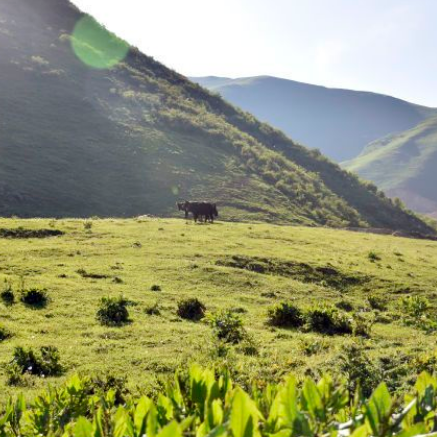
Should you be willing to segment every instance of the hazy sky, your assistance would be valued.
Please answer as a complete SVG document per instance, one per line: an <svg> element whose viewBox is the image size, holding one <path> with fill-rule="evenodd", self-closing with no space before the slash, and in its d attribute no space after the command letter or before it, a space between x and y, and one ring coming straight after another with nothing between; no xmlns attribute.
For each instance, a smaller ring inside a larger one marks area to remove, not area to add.
<svg viewBox="0 0 437 437"><path fill-rule="evenodd" d="M211 75L231 77L270 75L329 86L380 92L431 106L437 106L437 0L73 0L81 9L92 14L109 29L161 62L187 76L200 76Z"/></svg>

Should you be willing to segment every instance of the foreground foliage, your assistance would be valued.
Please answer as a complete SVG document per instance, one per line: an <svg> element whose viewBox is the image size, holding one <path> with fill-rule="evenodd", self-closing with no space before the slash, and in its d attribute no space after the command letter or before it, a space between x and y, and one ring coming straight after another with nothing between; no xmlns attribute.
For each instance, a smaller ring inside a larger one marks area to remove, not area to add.
<svg viewBox="0 0 437 437"><path fill-rule="evenodd" d="M354 437L378 436L382 437L391 436L436 435L437 389L437 379L424 372L419 377L414 388L414 393L394 400L384 382L367 398L363 397L359 388L349 396L348 384L326 375L317 382L308 377L299 383L294 376L288 376L280 385L269 385L262 390L253 387L249 394L239 386L233 384L228 371L204 370L195 365L191 367L187 375L176 373L174 380L152 398L145 396L138 399L128 399L120 394L119 384L97 384L92 378L75 376L59 389L49 389L27 405L23 396L9 400L5 411L0 420L0 436L41 435L49 436L72 435L84 437L110 436L203 437L234 437L269 436L273 437L350 435Z"/></svg>

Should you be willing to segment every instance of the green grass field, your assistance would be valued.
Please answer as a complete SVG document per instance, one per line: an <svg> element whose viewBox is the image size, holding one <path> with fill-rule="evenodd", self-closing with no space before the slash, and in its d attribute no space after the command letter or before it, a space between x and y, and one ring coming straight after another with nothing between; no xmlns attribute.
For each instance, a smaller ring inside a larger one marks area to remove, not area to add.
<svg viewBox="0 0 437 437"><path fill-rule="evenodd" d="M429 313L432 318L437 296L437 242L374 235L327 229L219 222L212 225L198 224L176 219L139 218L130 220L92 220L92 229L87 229L84 220L0 220L0 228L57 229L65 232L64 236L39 239L0 238L0 289L4 280L12 282L17 302L10 307L0 303L0 323L14 335L0 343L0 381L3 398L18 391L33 393L47 384L56 384L76 372L107 373L126 377L131 389L150 389L161 376L172 373L176 367L195 362L205 365L224 362L230 366L236 381L277 380L287 373L318 375L322 371L336 371L342 363L343 346L357 342L371 359L383 366L388 379L394 371L393 382L400 375L400 385L416 378L414 363L430 362L424 355L434 353L436 336L414 325L406 325L407 316L401 306L402 298L411 295L427 296L431 305ZM333 336L270 327L266 324L268 308L277 303L289 300L306 309L323 303L334 304L344 299L348 300L357 312L376 320L369 339L351 335ZM240 346L228 346L228 353L221 353L210 326L204 321L196 323L180 319L176 314L178 300L196 296L206 305L208 314L223 308L230 308L240 315L258 350L255 356L246 355ZM39 348L46 345L57 346L67 373L59 378L28 377L21 387L7 385L6 367L16 346ZM121 296L136 303L128 308L133 323L117 328L102 326L96 318L101 298ZM31 309L19 301L20 289L45 288L51 300L44 309ZM367 299L368 295L384 297L389 307L383 311L371 309ZM157 303L161 309L161 316L147 315L144 309ZM83 271L104 277L97 279L84 276ZM326 272L326 278L315 275L315 271ZM159 285L162 291L151 291L152 285Z"/></svg>

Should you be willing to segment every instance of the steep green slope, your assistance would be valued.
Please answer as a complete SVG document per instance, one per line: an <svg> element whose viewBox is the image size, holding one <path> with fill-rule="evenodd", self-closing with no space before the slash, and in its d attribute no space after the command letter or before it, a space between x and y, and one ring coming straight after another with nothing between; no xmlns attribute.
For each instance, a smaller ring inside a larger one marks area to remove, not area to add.
<svg viewBox="0 0 437 437"><path fill-rule="evenodd" d="M437 175L435 170L437 166L437 117L434 117L400 134L392 135L369 144L360 156L353 160L343 163L346 168L359 174L364 178L375 182L391 195L399 197L411 208L420 212L430 214L437 218Z"/></svg>
<svg viewBox="0 0 437 437"><path fill-rule="evenodd" d="M221 95L226 99L263 120L279 128L294 139L308 146L320 149L322 153L339 162L356 157L368 143L389 134L410 128L431 115L437 114L437 110L412 104L402 100L379 94L338 89L332 89L269 76L232 79L216 77L191 78L196 82Z"/></svg>
<svg viewBox="0 0 437 437"><path fill-rule="evenodd" d="M245 219L339 226L371 226L430 232L430 227L396 207L373 187L364 185L321 156L294 143L283 134L260 122L136 50L127 46L125 59L117 59L124 43L109 34L65 0L19 0L0 3L0 79L5 86L0 90L0 155L0 214L27 216L129 216L143 214L175 215L174 202L182 197L210 198L219 202L224 218ZM90 65L111 67L98 70Z"/></svg>

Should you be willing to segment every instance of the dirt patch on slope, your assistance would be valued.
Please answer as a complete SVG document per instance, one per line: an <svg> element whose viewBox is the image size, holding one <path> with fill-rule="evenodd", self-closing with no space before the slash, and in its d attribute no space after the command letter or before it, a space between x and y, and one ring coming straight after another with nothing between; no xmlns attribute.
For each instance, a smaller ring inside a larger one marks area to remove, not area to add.
<svg viewBox="0 0 437 437"><path fill-rule="evenodd" d="M270 258L237 256L232 256L217 261L216 265L241 269L263 274L268 274L286 277L306 283L314 283L327 286L338 289L343 289L362 284L369 281L369 277L356 275L353 276L340 271L332 266L313 266L309 264Z"/></svg>

